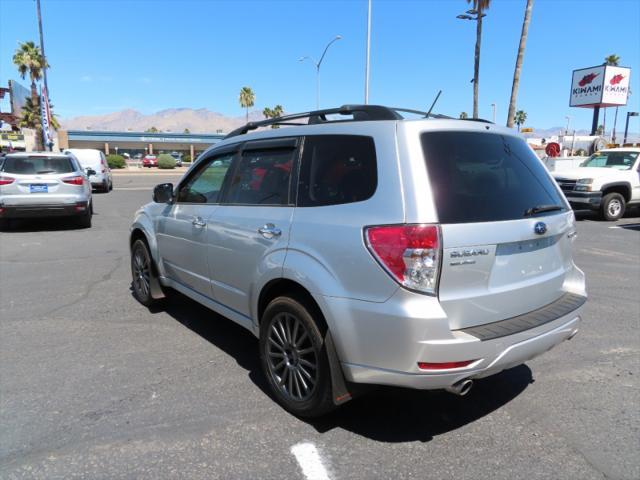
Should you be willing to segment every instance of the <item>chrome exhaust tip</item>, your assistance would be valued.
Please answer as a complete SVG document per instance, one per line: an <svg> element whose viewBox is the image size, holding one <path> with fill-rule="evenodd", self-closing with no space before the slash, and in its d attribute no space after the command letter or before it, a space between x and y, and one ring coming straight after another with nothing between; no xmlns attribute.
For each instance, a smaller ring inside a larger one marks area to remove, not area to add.
<svg viewBox="0 0 640 480"><path fill-rule="evenodd" d="M469 379L464 379L445 389L448 392L460 396L464 396L468 394L471 389L473 385L473 381Z"/></svg>

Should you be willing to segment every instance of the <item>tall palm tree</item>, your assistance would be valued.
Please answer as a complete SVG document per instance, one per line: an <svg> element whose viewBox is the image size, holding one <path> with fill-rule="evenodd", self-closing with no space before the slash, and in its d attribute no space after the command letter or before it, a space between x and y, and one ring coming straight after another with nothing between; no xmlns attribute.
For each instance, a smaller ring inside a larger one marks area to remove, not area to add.
<svg viewBox="0 0 640 480"><path fill-rule="evenodd" d="M17 69L22 79L25 79L28 73L31 83L31 96L32 106L39 108L40 104L37 89L36 82L42 78L43 73L43 69L49 67L38 46L32 41L20 43L13 56L13 62ZM35 125L36 135L36 150L43 150L42 135L42 130L41 125Z"/></svg>
<svg viewBox="0 0 640 480"><path fill-rule="evenodd" d="M518 130L519 131L522 124L524 124L527 118L527 116L526 112L522 110L518 110L515 114L515 123L517 124Z"/></svg>
<svg viewBox="0 0 640 480"><path fill-rule="evenodd" d="M246 108L246 121L248 124L248 109L254 106L255 102L255 94L251 88L247 86L241 88L239 96L239 102L242 108Z"/></svg>
<svg viewBox="0 0 640 480"><path fill-rule="evenodd" d="M474 77L473 100L473 117L474 119L478 118L478 101L479 79L480 49L481 51L482 22L483 12L490 7L491 0L466 0L468 4L472 4L477 16L476 23L477 23L476 34L476 41L474 59Z"/></svg>
<svg viewBox="0 0 640 480"><path fill-rule="evenodd" d="M528 31L532 10L534 0L527 0L521 34L514 74L507 119L507 127L513 127L516 104L524 52L528 35Z"/></svg>
<svg viewBox="0 0 640 480"><path fill-rule="evenodd" d="M612 66L618 66L620 61L620 57L616 54L612 54L605 57L603 65ZM618 110L619 106L616 106L615 114L614 119L614 124L612 132L612 138L611 136L612 143L615 143L616 138L615 135L615 131L617 122ZM606 124L606 107L604 112L605 118L605 126Z"/></svg>
<svg viewBox="0 0 640 480"><path fill-rule="evenodd" d="M32 98L27 98L21 110L21 115L18 121L18 126L22 128L27 128L36 130L40 128L41 124L40 108L39 105L34 105ZM56 130L60 129L60 125L55 114L51 113L51 127ZM53 107L51 103L50 107L51 111Z"/></svg>

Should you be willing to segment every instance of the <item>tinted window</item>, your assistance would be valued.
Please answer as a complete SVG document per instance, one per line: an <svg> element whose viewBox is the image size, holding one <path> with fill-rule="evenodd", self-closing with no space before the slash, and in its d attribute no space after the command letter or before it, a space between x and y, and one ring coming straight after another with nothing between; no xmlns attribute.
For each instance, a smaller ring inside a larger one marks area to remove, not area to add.
<svg viewBox="0 0 640 480"><path fill-rule="evenodd" d="M377 188L377 169L375 147L373 138L364 136L336 135L306 136L304 145L300 176L298 195L298 206L316 206L342 204L362 201L371 197Z"/></svg>
<svg viewBox="0 0 640 480"><path fill-rule="evenodd" d="M233 152L210 159L201 168L181 186L178 195L178 202L191 203L218 203L224 179L233 159Z"/></svg>
<svg viewBox="0 0 640 480"><path fill-rule="evenodd" d="M243 152L238 167L233 176L224 202L230 204L255 205L287 205L289 201L290 180L294 162L294 157L297 150L287 148L283 149L253 150Z"/></svg>
<svg viewBox="0 0 640 480"><path fill-rule="evenodd" d="M523 140L509 136L476 132L431 132L422 134L421 139L431 185L439 217L441 223L461 223L509 220L523 218L525 210L535 206L550 205L559 205L566 209L565 202L556 189L541 163Z"/></svg>
<svg viewBox="0 0 640 480"><path fill-rule="evenodd" d="M75 172L74 162L68 157L55 157L33 156L8 156L2 166L2 172L18 174L60 174Z"/></svg>

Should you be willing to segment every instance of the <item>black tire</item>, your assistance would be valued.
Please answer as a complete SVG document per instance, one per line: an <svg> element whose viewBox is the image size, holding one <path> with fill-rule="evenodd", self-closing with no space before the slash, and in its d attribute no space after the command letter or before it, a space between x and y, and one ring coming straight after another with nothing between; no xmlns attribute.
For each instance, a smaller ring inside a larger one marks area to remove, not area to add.
<svg viewBox="0 0 640 480"><path fill-rule="evenodd" d="M284 296L271 300L261 319L259 344L260 358L263 371L273 395L281 406L296 416L310 418L324 415L335 408L332 398L331 378L324 339L326 328L323 320L311 305L300 299Z"/></svg>
<svg viewBox="0 0 640 480"><path fill-rule="evenodd" d="M112 180L109 184L109 186L108 191L112 191L113 189L113 182Z"/></svg>
<svg viewBox="0 0 640 480"><path fill-rule="evenodd" d="M157 304L158 300L153 298L151 291L151 282L154 275L154 270L150 253L146 244L143 240L137 239L133 244L131 248L131 261L132 283L132 288L134 296L139 302L147 307L150 307Z"/></svg>
<svg viewBox="0 0 640 480"><path fill-rule="evenodd" d="M110 191L109 184L108 180L105 180L102 185L101 190L103 193L107 193Z"/></svg>
<svg viewBox="0 0 640 480"><path fill-rule="evenodd" d="M89 207L84 214L77 218L77 223L80 228L91 228L92 224L92 217L93 213L92 204L90 204Z"/></svg>
<svg viewBox="0 0 640 480"><path fill-rule="evenodd" d="M615 221L619 219L624 215L626 207L625 199L621 194L613 192L605 195L602 200L600 211L602 218L607 221Z"/></svg>

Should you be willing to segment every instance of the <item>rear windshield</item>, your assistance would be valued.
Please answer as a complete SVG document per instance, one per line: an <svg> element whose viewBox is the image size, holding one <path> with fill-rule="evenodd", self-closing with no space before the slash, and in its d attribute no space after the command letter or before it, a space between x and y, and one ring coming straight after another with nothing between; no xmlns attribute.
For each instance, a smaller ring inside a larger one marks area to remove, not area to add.
<svg viewBox="0 0 640 480"><path fill-rule="evenodd" d="M22 174L61 174L74 172L74 165L72 161L69 157L22 156L7 156L0 170L7 173Z"/></svg>
<svg viewBox="0 0 640 480"><path fill-rule="evenodd" d="M523 140L514 137L490 133L453 131L449 132L430 132L421 134L421 141L440 222L444 224L501 221L525 218L527 210L537 207L556 205L566 210L565 201L554 186L543 165ZM557 210L547 212L546 215L557 214Z"/></svg>

